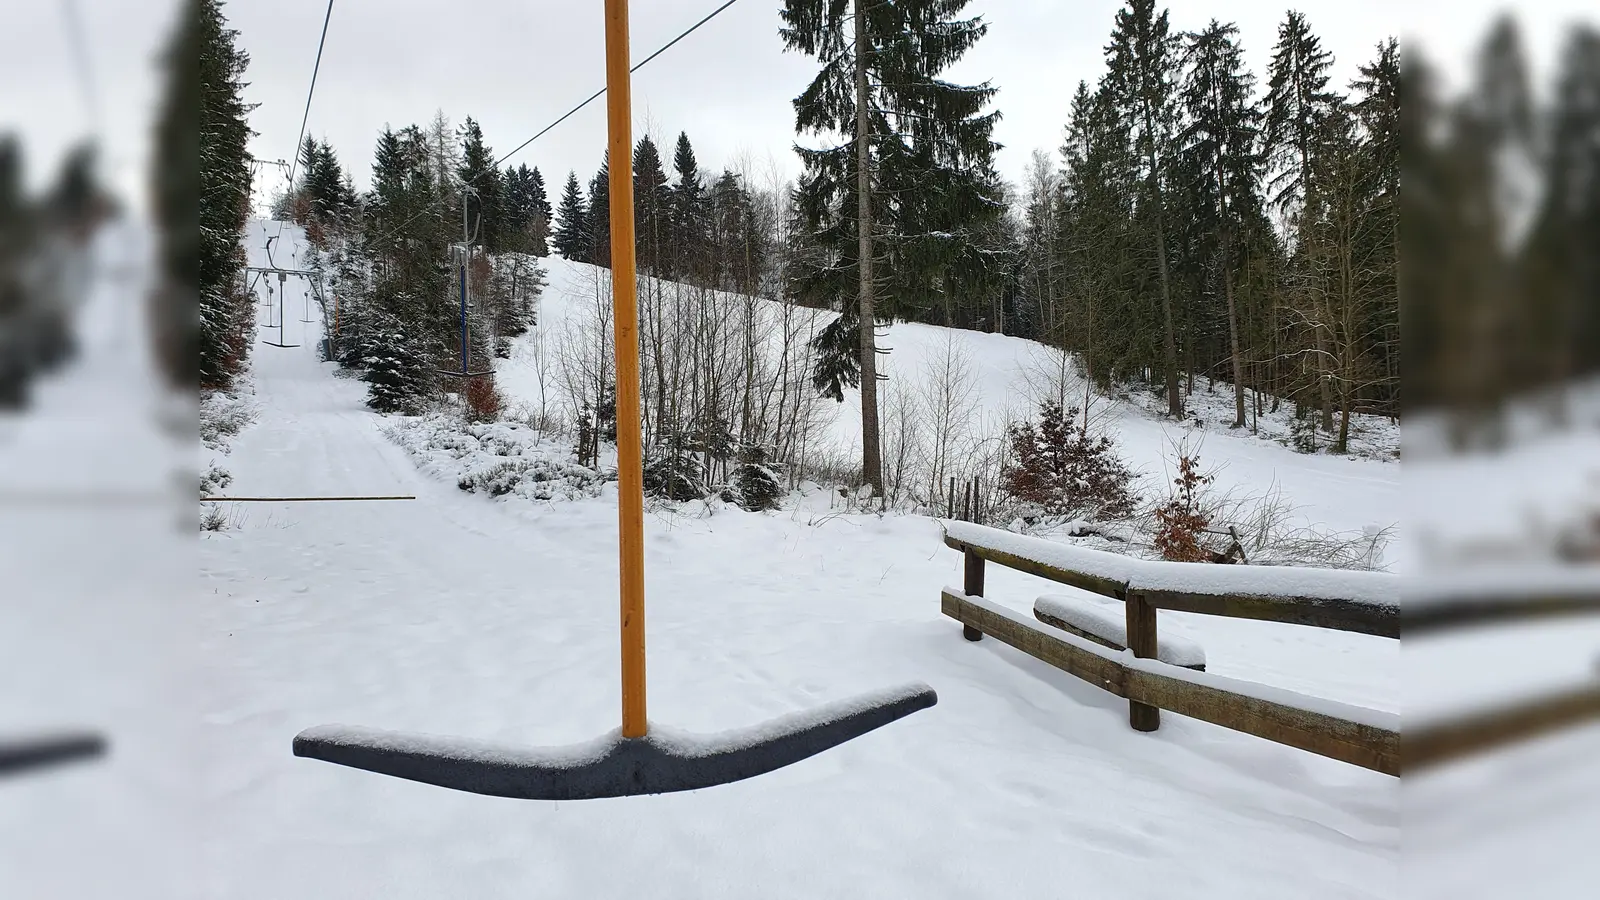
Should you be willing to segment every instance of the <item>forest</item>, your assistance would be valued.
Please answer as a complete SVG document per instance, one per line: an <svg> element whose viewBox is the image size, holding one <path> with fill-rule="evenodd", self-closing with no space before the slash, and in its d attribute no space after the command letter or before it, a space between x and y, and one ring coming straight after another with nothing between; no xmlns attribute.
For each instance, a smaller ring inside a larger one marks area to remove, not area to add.
<svg viewBox="0 0 1600 900"><path fill-rule="evenodd" d="M1177 21L1153 0L1132 0L1109 21L1101 75L1067 90L1060 147L1035 150L1023 184L1010 184L995 171L993 130L1003 95L995 84L957 85L941 77L987 30L966 4L919 0L852 8L819 0L785 0L780 35L785 50L817 59L817 76L793 101L798 179L745 163L704 164L687 133L640 136L631 161L640 264L645 442L664 466L654 484L694 493L743 459L800 464L816 404L861 393L861 462L848 480L891 494L893 393L938 393L923 373L897 372L877 336L887 322L917 322L1031 338L1058 349L1077 377L1101 394L1146 393L1174 420L1184 420L1197 383L1232 393L1231 428L1256 430L1262 416L1292 409L1296 450L1346 453L1354 417L1449 404L1476 412L1458 440L1485 434L1503 397L1600 367L1600 295L1593 257L1599 219L1593 31L1575 31L1549 102L1534 101L1514 24L1504 20L1487 39L1477 71L1484 84L1456 101L1437 96L1421 54L1407 54L1404 88L1398 40L1379 34L1349 84L1333 83L1334 61L1305 15L1285 12L1265 72L1250 71L1234 23ZM441 110L424 124L385 129L374 142L370 191L355 191L349 163L359 152L305 137L293 183L276 201L273 215L303 224L319 252L336 360L369 381L374 409L416 413L453 391L490 416L500 407L492 388L449 376L503 355L534 323L547 255L596 265L587 332L539 337L564 387L565 402L542 410L543 426L573 436L580 460L593 460L614 410L608 348L609 157L590 175L552 173L497 157L471 116L456 124ZM1541 182L1519 235L1474 227L1474 205L1499 201L1505 176L1494 163L1522 151ZM225 388L241 354L222 328L202 334L202 383ZM243 293L220 263L206 320L222 322ZM472 301L466 351L458 321L458 272L464 268ZM1401 394L1401 346L1411 347L1409 387ZM944 469L920 473L936 499ZM1402 292L1415 327L1400 329Z"/></svg>

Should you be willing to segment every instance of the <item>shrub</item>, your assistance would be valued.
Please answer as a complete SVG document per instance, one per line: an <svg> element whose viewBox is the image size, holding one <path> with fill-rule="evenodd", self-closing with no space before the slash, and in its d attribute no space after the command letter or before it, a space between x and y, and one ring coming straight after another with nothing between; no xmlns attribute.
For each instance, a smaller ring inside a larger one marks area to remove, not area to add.
<svg viewBox="0 0 1600 900"><path fill-rule="evenodd" d="M212 463L206 472L201 475L200 482L200 498L204 498L212 496L229 485L232 480L231 474Z"/></svg>
<svg viewBox="0 0 1600 900"><path fill-rule="evenodd" d="M1025 422L1008 427L1007 434L1014 462L1002 469L1002 484L1007 493L1016 500L1038 507L1046 514L1109 518L1131 515L1136 499L1130 487L1135 474L1117 457L1112 440L1107 435L1091 436L1073 425L1079 412L1076 408L1065 409L1058 403L1048 400L1041 405L1039 423Z"/></svg>
<svg viewBox="0 0 1600 900"><path fill-rule="evenodd" d="M1166 503L1154 510L1158 525L1154 543L1156 549L1164 560L1186 562L1203 562L1212 559L1211 554L1199 544L1199 535L1210 525L1210 518L1200 507L1199 490L1212 482L1212 475L1201 476L1198 471L1198 457L1184 453L1178 460L1179 475L1173 482L1176 489Z"/></svg>
<svg viewBox="0 0 1600 900"><path fill-rule="evenodd" d="M465 388L465 396L468 419L473 422L495 422L500 416L504 407L503 401L492 381L488 377L471 378Z"/></svg>
<svg viewBox="0 0 1600 900"><path fill-rule="evenodd" d="M653 497L679 502L703 499L708 493L706 485L706 474L697 454L667 447L656 447L648 454L643 466L643 486L646 494Z"/></svg>
<svg viewBox="0 0 1600 900"><path fill-rule="evenodd" d="M743 509L754 512L775 509L784 493L782 485L774 469L766 448L751 445L741 448L738 456L740 464L733 473L732 486L732 499Z"/></svg>

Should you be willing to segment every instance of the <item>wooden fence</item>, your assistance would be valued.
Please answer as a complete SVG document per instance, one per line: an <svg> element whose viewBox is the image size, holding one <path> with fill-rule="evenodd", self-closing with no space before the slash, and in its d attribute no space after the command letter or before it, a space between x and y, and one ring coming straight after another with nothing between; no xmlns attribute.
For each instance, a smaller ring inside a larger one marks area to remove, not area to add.
<svg viewBox="0 0 1600 900"><path fill-rule="evenodd" d="M964 586L942 591L942 612L962 623L964 637L975 642L987 634L1129 701L1130 725L1141 732L1157 730L1163 709L1392 775L1400 775L1402 746L1399 716L1157 662L1157 609L1325 628L1399 639L1401 622L1399 578L1387 574L1280 568L1256 569L1247 577L1235 567L1147 561L1065 545L962 522L946 525L945 544L964 553ZM1405 766L1414 769L1494 748L1600 716L1599 682L1508 706L1407 730L1404 742ZM1125 604L1127 654L1061 629L1046 627L984 598L985 563L991 562L1117 600ZM1435 598L1408 608L1406 623L1413 632L1485 621L1600 611L1600 589L1584 581L1561 589L1538 592L1525 604L1492 589L1469 596ZM1241 582L1257 585L1251 593L1238 590Z"/></svg>
<svg viewBox="0 0 1600 900"><path fill-rule="evenodd" d="M1399 637L1398 602L1341 602L1323 592L1304 595L1242 595L1174 587L1162 566L1187 566L1190 573L1201 565L1150 563L1049 542L967 523L949 523L944 543L965 554L963 590L945 589L941 599L943 613L962 622L965 638L976 641L987 634L1129 701L1130 725L1141 732L1157 730L1162 708L1395 776L1400 772L1399 716L1328 701L1309 702L1291 693L1157 662L1157 609L1284 622ZM1125 602L1127 644L1135 659L1065 631L1046 629L1017 614L983 599L985 562L992 562ZM1365 594L1382 593L1392 579L1374 575Z"/></svg>

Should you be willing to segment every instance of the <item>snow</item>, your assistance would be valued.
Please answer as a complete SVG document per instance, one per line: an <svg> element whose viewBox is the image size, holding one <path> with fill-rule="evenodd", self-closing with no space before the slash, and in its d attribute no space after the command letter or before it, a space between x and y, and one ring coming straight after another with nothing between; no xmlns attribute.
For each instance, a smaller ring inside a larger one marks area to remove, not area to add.
<svg viewBox="0 0 1600 900"><path fill-rule="evenodd" d="M462 492L454 450L416 451L431 425L381 417L363 409L364 386L315 359L315 325L294 350L260 349L255 362L255 421L233 438L226 462L239 495L416 494L409 503L240 504L236 527L199 539L200 590L171 599L192 622L202 676L191 679L202 723L177 771L195 781L204 815L202 894L231 897L612 897L630 895L782 898L1055 896L1066 883L1083 896L1166 898L1177 883L1193 898L1390 896L1398 879L1399 791L1395 779L1174 715L1153 735L1129 730L1125 702L993 640L971 645L939 610L939 586L959 577L960 556L942 547L940 526L930 518L844 513L834 492L804 484L781 511L756 514L717 504L654 510L645 519L650 722L658 735L727 733L886 685L923 681L938 691L939 705L793 766L718 790L580 803L509 803L292 757L292 737L329 721L469 738L490 747L552 747L602 739L618 726L616 492L556 503ZM1224 675L1385 710L1397 709L1398 642L1368 636L1176 614L1177 628L1208 648L1210 668ZM1262 442L1220 440L1302 488L1343 526L1381 520L1399 472L1391 464L1298 455ZM1019 617L1048 582L992 566L988 592ZM540 322L556 322L576 265L554 260ZM531 373L516 349L496 382L514 398ZM544 453L519 427L503 449ZM1026 342L974 334L975 343L1005 352Z"/></svg>
<svg viewBox="0 0 1600 900"><path fill-rule="evenodd" d="M1037 598L1034 607L1036 612L1048 615L1117 644L1126 647L1126 615L1122 604L1114 600L1104 600L1088 594L1073 596L1061 594L1048 594ZM1202 666L1206 660L1204 649L1199 645L1171 632L1171 624L1158 624L1158 646L1156 658L1162 662L1177 666ZM1169 617L1158 613L1159 619L1164 623Z"/></svg>
<svg viewBox="0 0 1600 900"><path fill-rule="evenodd" d="M1130 590L1176 590L1206 594L1293 597L1393 607L1398 604L1402 580L1386 573L1292 567L1198 564L1146 560L1075 546L967 522L954 521L943 523L951 539L1030 559L1052 566L1121 582Z"/></svg>

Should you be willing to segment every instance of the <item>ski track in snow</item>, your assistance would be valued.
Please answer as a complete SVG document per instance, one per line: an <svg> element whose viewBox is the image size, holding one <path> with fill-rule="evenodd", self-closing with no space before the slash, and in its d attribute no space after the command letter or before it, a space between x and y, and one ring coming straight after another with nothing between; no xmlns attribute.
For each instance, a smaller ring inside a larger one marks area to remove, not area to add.
<svg viewBox="0 0 1600 900"><path fill-rule="evenodd" d="M615 498L553 505L494 503L421 475L363 404L365 386L316 361L315 326L306 326L296 350L258 346L253 372L259 419L236 437L226 458L236 495L416 493L412 502L241 505L237 528L202 538L197 610L206 677L201 684L206 897L622 897L759 897L1169 897L1176 884L1189 897L1366 897L1390 894L1397 875L1399 787L1393 779L1169 714L1156 735L1131 732L1124 702L992 640L970 645L938 610L939 587L958 578L959 563L928 518L839 517L812 526L822 494L786 513L755 515L729 510L704 519L646 516L650 718L674 729L715 733L909 680L937 688L940 704L845 746L749 782L686 794L574 803L528 803L465 795L290 756L291 737L305 727L334 722L526 746L561 746L614 730L618 716ZM1214 672L1393 710L1394 642L1254 623L1186 620L1185 631L1207 646ZM1046 582L994 567L990 595L1026 611Z"/></svg>

